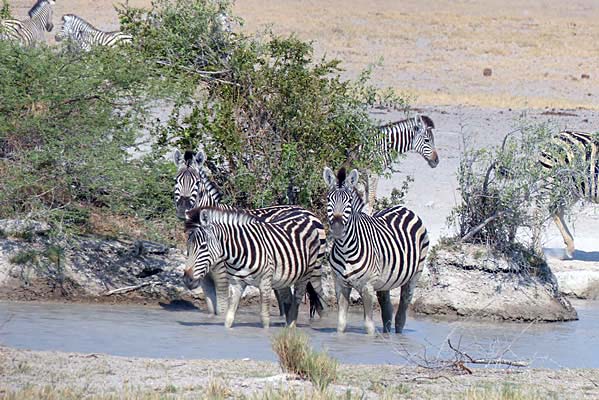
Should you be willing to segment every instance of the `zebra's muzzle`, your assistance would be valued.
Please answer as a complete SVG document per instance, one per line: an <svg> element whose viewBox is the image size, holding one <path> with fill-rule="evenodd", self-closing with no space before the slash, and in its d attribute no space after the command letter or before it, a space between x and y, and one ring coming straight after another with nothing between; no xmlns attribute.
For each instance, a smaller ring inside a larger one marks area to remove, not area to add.
<svg viewBox="0 0 599 400"><path fill-rule="evenodd" d="M437 166L439 163L439 159L437 151L436 150L432 152L431 157L432 158L427 159L427 161L430 167L433 168L437 167Z"/></svg>
<svg viewBox="0 0 599 400"><path fill-rule="evenodd" d="M193 273L193 269L187 268L186 268L183 275L183 280L184 284L188 290L193 290L197 288L200 284L200 280L194 280Z"/></svg>
<svg viewBox="0 0 599 400"><path fill-rule="evenodd" d="M330 227L330 232L333 238L335 239L339 239L343 237L344 231L344 227L343 220L341 216L334 216L331 222Z"/></svg>

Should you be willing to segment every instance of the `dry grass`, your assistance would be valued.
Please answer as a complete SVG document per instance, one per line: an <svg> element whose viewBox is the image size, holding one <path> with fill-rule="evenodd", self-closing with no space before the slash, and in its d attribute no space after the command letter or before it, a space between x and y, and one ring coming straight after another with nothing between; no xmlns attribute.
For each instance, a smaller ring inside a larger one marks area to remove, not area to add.
<svg viewBox="0 0 599 400"><path fill-rule="evenodd" d="M538 392L532 389L525 389L518 386L507 384L501 385L486 385L474 387L465 392L463 395L459 395L454 399L467 400L543 400L555 398L556 400L558 398L557 393L553 396L539 394Z"/></svg>

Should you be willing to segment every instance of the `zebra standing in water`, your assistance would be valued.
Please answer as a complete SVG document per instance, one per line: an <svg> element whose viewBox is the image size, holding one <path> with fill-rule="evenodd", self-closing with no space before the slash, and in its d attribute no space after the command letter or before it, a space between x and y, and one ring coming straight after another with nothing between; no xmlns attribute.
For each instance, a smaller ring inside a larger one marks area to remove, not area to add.
<svg viewBox="0 0 599 400"><path fill-rule="evenodd" d="M232 206L221 204L221 194L217 187L208 177L203 167L206 159L204 152L200 150L195 154L191 151L186 151L183 157L177 149L174 154L174 161L178 168L178 172L175 179L174 198L178 218L185 219L185 212L197 207L202 208L210 207L233 210ZM316 242L311 245L320 247L318 261L324 258L326 243L326 234L321 222L313 213L299 206L287 205L283 205L244 211L270 222L280 223L281 216L287 216L290 210L299 223L306 223L312 229L316 229L315 233L308 232L306 235ZM229 285L225 265L215 265L207 276L200 283L207 299L209 311L214 314L222 314L225 310ZM317 311L321 316L326 310L326 303L321 300L323 293L317 293L309 283L308 290L310 302L310 314L311 318ZM286 314L289 321L290 316L286 311L292 301L291 292L289 288L274 291L279 304L281 315ZM321 262L312 271L315 280L320 280L322 273Z"/></svg>
<svg viewBox="0 0 599 400"><path fill-rule="evenodd" d="M384 332L390 332L393 313L389 292L393 288L401 287L400 303L395 318L395 333L401 333L406 321L407 310L423 267L429 244L427 231L419 217L403 206L397 206L379 211L370 217L364 210L365 204L355 188L359 177L358 171L353 169L347 177L344 167L339 171L337 177L330 168L325 168L323 176L330 189L327 198L327 215L333 240L329 261L336 275L336 289L339 308L337 332L343 332L345 328L351 290L355 288L361 293L364 309L365 326L368 334L373 334L375 330L372 314L374 295L376 291L381 308Z"/></svg>
<svg viewBox="0 0 599 400"><path fill-rule="evenodd" d="M52 17L52 7L56 2L53 0L40 0L28 11L29 19L21 21L12 19L0 21L0 39L5 40L13 40L18 42L24 46L32 46L39 42L45 42L44 31L50 32L53 28Z"/></svg>
<svg viewBox="0 0 599 400"><path fill-rule="evenodd" d="M132 42L132 36L118 31L107 32L97 29L82 18L73 14L67 14L62 16L62 26L60 31L56 34L55 38L57 42L67 39L72 41L81 49L85 51L90 51L93 46L106 46L111 47Z"/></svg>
<svg viewBox="0 0 599 400"><path fill-rule="evenodd" d="M292 307L287 320L293 326L297 318L299 304L305 293L309 281L318 293L322 293L320 274L314 274L313 270L320 267L321 245L318 231L322 226L314 226L314 221L305 218L295 210L289 210L268 221L242 210L226 210L218 208L195 208L187 213L186 223L188 258L184 275L184 281L187 287L192 289L216 266L225 265L230 281L228 306L225 319L225 325L228 329L232 326L241 296L247 285L257 286L260 290L261 318L264 328L268 328L270 320L270 293L272 289L282 289L294 285L294 293Z"/></svg>
<svg viewBox="0 0 599 400"><path fill-rule="evenodd" d="M383 125L379 127L379 133L376 143L376 148L383 160L383 170L389 168L394 160L394 156L400 154L411 151L419 153L428 163L431 168L435 168L438 164L439 160L434 141L434 135L433 131L435 127L433 121L427 116L419 115L411 118ZM367 203L371 210L374 205L379 176L371 171L367 171L366 176L367 181L366 194Z"/></svg>
<svg viewBox="0 0 599 400"><path fill-rule="evenodd" d="M571 178L577 199L585 199L599 204L599 136L588 133L572 131L562 131L552 137L550 145L542 151L539 157L539 164L551 174L553 179L565 182ZM551 204L553 219L563 238L566 249L566 255L569 259L574 256L575 247L573 237L564 220L564 215L566 204ZM535 232L535 246L540 250L540 232ZM575 169L582 168L582 171L571 171ZM565 175L560 169L566 170Z"/></svg>

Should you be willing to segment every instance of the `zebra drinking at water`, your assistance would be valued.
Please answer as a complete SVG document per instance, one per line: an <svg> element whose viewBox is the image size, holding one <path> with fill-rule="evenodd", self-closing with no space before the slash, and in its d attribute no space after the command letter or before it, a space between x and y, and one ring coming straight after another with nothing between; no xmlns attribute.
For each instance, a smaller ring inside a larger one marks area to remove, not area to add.
<svg viewBox="0 0 599 400"><path fill-rule="evenodd" d="M187 213L186 225L188 257L184 277L185 285L191 289L197 286L199 281L216 266L225 264L230 284L228 306L225 319L225 327L232 327L241 296L247 285L257 286L260 291L261 317L264 328L268 328L270 319L270 290L294 286L293 303L287 320L292 326L297 318L299 304L304 296L308 281L313 286L316 292L322 294L320 274L320 266L321 248L319 234L322 225L314 227L314 220L309 220L295 210L289 210L268 221L242 210L225 210L218 208L195 208Z"/></svg>
<svg viewBox="0 0 599 400"><path fill-rule="evenodd" d="M330 234L333 240L329 261L336 275L336 289L339 308L337 332L343 332L345 328L351 290L355 288L361 293L364 309L365 326L368 334L374 334L375 326L372 318L374 293L376 292L381 308L384 332L390 332L393 313L389 292L392 288L401 287L400 303L395 318L395 329L398 334L404 328L408 308L428 250L429 242L427 231L419 217L402 205L379 211L370 217L364 210L365 204L355 188L359 177L358 171L353 169L347 177L344 167L339 171L337 177L330 168L325 168L323 176L330 189L327 198L327 215L330 225Z"/></svg>
<svg viewBox="0 0 599 400"><path fill-rule="evenodd" d="M599 204L599 136L588 133L572 131L562 131L552 137L551 143L541 153L539 157L539 164L551 174L551 178L564 183L571 183L576 198L588 200ZM570 258L574 255L575 247L573 237L565 223L564 215L566 204L559 203L550 205L553 219L563 238L566 248L566 255ZM540 235L538 231L535 235L536 247L540 250ZM583 170L572 170L579 168Z"/></svg>
<svg viewBox="0 0 599 400"><path fill-rule="evenodd" d="M0 40L13 40L18 42L24 46L32 46L39 42L45 42L44 31L50 32L53 28L52 17L52 7L56 2L53 0L38 0L32 8L28 11L29 18L21 21L13 19L0 21Z"/></svg>
<svg viewBox="0 0 599 400"><path fill-rule="evenodd" d="M439 162L439 158L435 147L433 131L435 127L433 121L427 116L419 115L414 117L380 126L376 144L376 150L383 159L383 170L389 168L394 160L394 156L407 152L412 151L419 153L428 163L431 168L435 168ZM368 170L366 177L367 181L366 190L366 197L368 205L371 210L374 205L378 181L378 175Z"/></svg>
<svg viewBox="0 0 599 400"><path fill-rule="evenodd" d="M233 207L220 203L222 196L215 184L209 179L203 167L206 157L203 151L199 151L195 154L191 151L186 151L183 157L177 149L174 154L174 160L179 169L175 179L174 197L178 218L185 218L185 212L196 207L212 207L233 210ZM296 222L305 224L306 228L315 229L315 232L306 232L306 236L315 242L309 245L320 246L319 261L324 258L326 242L326 235L321 222L314 214L303 208L291 205L283 205L244 211L270 222L281 223L280 216L287 216L289 211L293 211ZM225 265L214 265L210 272L200 283L205 294L210 312L214 314L222 314L226 308L229 285ZM310 301L310 316L317 312L322 315L327 304L320 300L322 293L317 293L310 283L308 286L308 293ZM281 314L287 314L288 321L292 316L285 312L289 307L292 300L290 288L275 290ZM318 267L313 269L314 279L320 280L322 270L319 263Z"/></svg>
<svg viewBox="0 0 599 400"><path fill-rule="evenodd" d="M61 29L55 36L56 41L61 41L67 39L72 41L76 46L85 51L90 51L93 46L106 46L111 47L132 42L132 36L118 31L107 32L97 29L82 18L73 14L67 14L62 16L62 25Z"/></svg>

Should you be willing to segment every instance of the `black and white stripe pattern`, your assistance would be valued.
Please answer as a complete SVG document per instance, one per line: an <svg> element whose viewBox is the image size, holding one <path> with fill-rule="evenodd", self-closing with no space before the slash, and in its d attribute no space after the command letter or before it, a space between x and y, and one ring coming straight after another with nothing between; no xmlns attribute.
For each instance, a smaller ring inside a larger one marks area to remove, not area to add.
<svg viewBox="0 0 599 400"><path fill-rule="evenodd" d="M588 133L572 131L562 131L552 137L551 143L542 151L539 157L539 164L548 171L552 179L558 180L564 184L570 183L573 191L579 199L584 199L592 202L599 203L599 136ZM552 204L552 216L564 240L566 247L566 256L572 257L575 250L573 237L566 224L564 217L565 205L561 204ZM539 235L535 235L536 241L540 240ZM540 249L540 242L536 246Z"/></svg>
<svg viewBox="0 0 599 400"><path fill-rule="evenodd" d="M73 14L67 14L62 16L62 25L61 29L55 36L56 41L70 40L74 43L81 49L89 52L93 46L104 46L111 47L132 42L132 36L118 31L106 32L96 28L82 18Z"/></svg>
<svg viewBox="0 0 599 400"><path fill-rule="evenodd" d="M431 168L435 168L438 164L439 160L434 141L434 123L428 116L418 115L417 116L403 120L386 124L379 127L379 135L376 142L376 150L383 161L383 170L389 168L394 161L397 155L412 151L421 155L427 162ZM367 194L366 198L369 206L372 207L376 198L376 192L378 181L378 175L368 172Z"/></svg>
<svg viewBox="0 0 599 400"><path fill-rule="evenodd" d="M374 333L374 323L372 319L373 294L377 293L381 305L385 332L390 331L393 310L389 298L389 290L402 287L400 304L395 319L395 328L397 333L401 332L405 323L407 308L411 300L415 285L420 275L429 245L427 231L419 217L402 205L380 211L371 216L365 212L365 205L355 188L359 175L355 168L347 177L345 169L341 169L336 177L330 168L324 168L324 179L330 189L327 200L327 215L330 225L330 234L333 240L329 261L336 275L336 285L339 308L338 332L345 330L349 297L352 287L359 291L363 300L366 330L370 334Z"/></svg>
<svg viewBox="0 0 599 400"><path fill-rule="evenodd" d="M288 322L294 324L297 317L297 308L305 293L307 283L310 282L317 292L322 293L320 273L313 273L315 269L320 269L320 261L321 251L318 233L322 226L314 226L315 222L305 218L295 210L289 210L270 222L242 210L225 210L217 208L197 208L187 213L186 223L188 256L184 277L187 287L193 287L193 283L203 279L214 266L225 264L230 282L228 306L225 321L226 328L232 326L241 295L247 285L257 286L260 290L262 323L265 328L269 327L270 299L270 290L294 286L294 299Z"/></svg>
<svg viewBox="0 0 599 400"><path fill-rule="evenodd" d="M175 164L179 166L176 178L174 194L178 218L185 218L185 212L197 207L201 208L212 207L227 210L234 210L234 207L221 203L222 196L217 186L209 179L204 168L206 157L204 152L200 150L195 154L191 151L186 151L183 157L177 149L174 156ZM320 249L319 260L324 258L326 247L326 234L321 222L314 214L304 208L292 205L282 205L256 209L243 210L252 215L277 224L286 224L286 218L291 215L299 222L305 222L317 232L306 234L315 241L314 246L318 245ZM225 266L221 264L213 267L207 278L199 282L207 296L208 307L213 314L220 314L224 312L227 304L228 282ZM323 292L318 293L310 284L308 290L310 301L310 313L312 317L316 311L321 315L325 310L326 304L319 299L323 297ZM291 299L291 293L289 289L284 289L276 292L282 314L286 306L284 302ZM315 280L321 280L322 270L320 266L312 271Z"/></svg>
<svg viewBox="0 0 599 400"><path fill-rule="evenodd" d="M46 31L50 32L53 28L52 17L52 7L56 2L53 0L38 0L36 4L28 11L29 19L22 20L4 20L0 21L0 40L13 40L20 43L23 46L32 46L37 43L45 41L44 32Z"/></svg>

